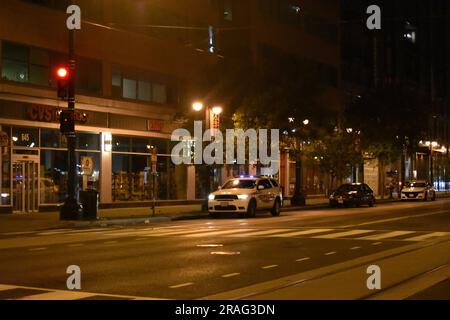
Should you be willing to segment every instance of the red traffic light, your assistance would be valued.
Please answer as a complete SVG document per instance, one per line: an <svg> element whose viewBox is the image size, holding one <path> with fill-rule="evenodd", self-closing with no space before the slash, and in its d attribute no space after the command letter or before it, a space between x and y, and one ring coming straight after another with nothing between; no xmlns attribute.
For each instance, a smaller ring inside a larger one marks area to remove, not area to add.
<svg viewBox="0 0 450 320"><path fill-rule="evenodd" d="M69 71L67 67L59 67L57 70L56 74L57 74L58 79L67 79L69 75Z"/></svg>

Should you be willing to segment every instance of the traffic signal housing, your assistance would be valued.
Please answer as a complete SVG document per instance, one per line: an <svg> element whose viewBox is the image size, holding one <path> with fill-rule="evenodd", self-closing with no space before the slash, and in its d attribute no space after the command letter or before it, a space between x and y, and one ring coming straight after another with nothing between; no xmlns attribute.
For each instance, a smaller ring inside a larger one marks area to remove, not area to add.
<svg viewBox="0 0 450 320"><path fill-rule="evenodd" d="M57 94L58 98L63 99L67 99L68 97L69 86L71 79L69 68L66 66L61 66L56 69L57 87Z"/></svg>
<svg viewBox="0 0 450 320"><path fill-rule="evenodd" d="M75 114L74 110L66 109L68 110L62 110L60 114L60 132L65 135L74 135L75 133Z"/></svg>

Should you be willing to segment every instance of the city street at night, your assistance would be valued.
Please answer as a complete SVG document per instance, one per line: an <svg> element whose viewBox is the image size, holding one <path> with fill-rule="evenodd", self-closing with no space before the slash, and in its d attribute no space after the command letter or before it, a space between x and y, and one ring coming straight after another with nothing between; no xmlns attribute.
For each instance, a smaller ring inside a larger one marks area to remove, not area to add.
<svg viewBox="0 0 450 320"><path fill-rule="evenodd" d="M24 310L64 318L63 313L92 315L79 304L126 319L135 313L150 319L241 319L276 320L303 317L310 307L315 317L330 312L330 318L355 316L364 320L372 314L380 319L389 314L383 305L401 305L402 315L435 312L450 301L450 0L0 0L0 305L33 304L33 308L12 308L16 318ZM61 314L52 307L62 302L70 305Z"/></svg>
<svg viewBox="0 0 450 320"><path fill-rule="evenodd" d="M447 280L450 275L450 200L440 199L435 202L415 202L378 204L374 207L329 209L321 208L282 213L279 218L262 213L251 219L244 219L236 216L150 224L144 226L54 230L0 235L0 299L221 299L408 299L417 295L422 298L449 299L450 288ZM374 264L381 267L382 290L375 293L366 288L367 267ZM66 285L68 265L78 265L81 270L81 291L68 291Z"/></svg>

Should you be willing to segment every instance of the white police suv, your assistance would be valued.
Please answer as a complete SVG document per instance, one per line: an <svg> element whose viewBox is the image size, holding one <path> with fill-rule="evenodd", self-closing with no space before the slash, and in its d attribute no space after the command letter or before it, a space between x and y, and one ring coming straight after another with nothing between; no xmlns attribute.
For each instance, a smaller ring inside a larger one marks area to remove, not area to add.
<svg viewBox="0 0 450 320"><path fill-rule="evenodd" d="M238 178L234 178L228 181L217 191L209 195L208 204L209 213L213 216L223 213L235 213L244 214L249 217L254 217L257 211L270 211L273 216L279 216L283 202L283 198L281 189L277 181L269 177L261 176L241 176Z"/></svg>

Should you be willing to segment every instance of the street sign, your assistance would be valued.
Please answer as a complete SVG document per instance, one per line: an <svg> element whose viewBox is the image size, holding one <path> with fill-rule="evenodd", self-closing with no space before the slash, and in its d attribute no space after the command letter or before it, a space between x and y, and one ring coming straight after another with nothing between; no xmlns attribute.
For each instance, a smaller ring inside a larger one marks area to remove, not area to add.
<svg viewBox="0 0 450 320"><path fill-rule="evenodd" d="M81 157L81 162L82 170L81 170L83 175L93 175L94 171L94 166L95 162L93 157Z"/></svg>

